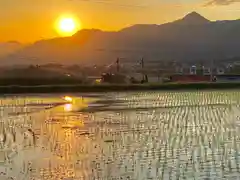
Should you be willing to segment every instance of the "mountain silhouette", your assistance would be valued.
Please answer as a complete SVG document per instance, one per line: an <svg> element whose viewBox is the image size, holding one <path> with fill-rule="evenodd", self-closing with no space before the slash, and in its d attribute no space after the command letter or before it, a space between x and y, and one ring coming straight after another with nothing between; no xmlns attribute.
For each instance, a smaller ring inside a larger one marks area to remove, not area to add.
<svg viewBox="0 0 240 180"><path fill-rule="evenodd" d="M196 25L200 25L209 23L212 21L210 21L196 12L192 12L188 14L183 18L179 20L175 21L176 24L176 22L180 23Z"/></svg>
<svg viewBox="0 0 240 180"><path fill-rule="evenodd" d="M10 41L8 42L3 42L1 43L0 41L0 57L7 56L7 55L12 53L18 50L24 46L20 43L15 41Z"/></svg>
<svg viewBox="0 0 240 180"><path fill-rule="evenodd" d="M117 57L124 58L135 61L142 57L150 61L172 60L179 61L193 61L201 60L205 61L236 57L240 57L240 52L237 47L240 47L240 20L222 21L210 21L196 12L188 13L185 17L178 20L161 25L141 24L134 25L115 32L107 32L95 29L85 29L78 32L71 37L57 38L46 40L41 40L10 55L1 59L2 64L38 64L51 63L74 64L94 64L109 63L115 61Z"/></svg>

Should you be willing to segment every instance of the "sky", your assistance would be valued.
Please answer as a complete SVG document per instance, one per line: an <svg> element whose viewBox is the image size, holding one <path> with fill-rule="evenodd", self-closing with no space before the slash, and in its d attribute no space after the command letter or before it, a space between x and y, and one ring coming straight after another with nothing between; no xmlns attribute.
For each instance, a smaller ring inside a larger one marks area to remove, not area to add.
<svg viewBox="0 0 240 180"><path fill-rule="evenodd" d="M196 11L205 17L210 20L231 20L240 18L240 0L130 0L51 0L0 0L0 42L11 41L18 41L23 43L27 43L37 41L37 40L58 37L59 35L54 26L57 19L61 16L65 14L71 15L77 18L81 23L83 29L93 28L111 31L119 30L134 24L161 24L181 18L192 11Z"/></svg>

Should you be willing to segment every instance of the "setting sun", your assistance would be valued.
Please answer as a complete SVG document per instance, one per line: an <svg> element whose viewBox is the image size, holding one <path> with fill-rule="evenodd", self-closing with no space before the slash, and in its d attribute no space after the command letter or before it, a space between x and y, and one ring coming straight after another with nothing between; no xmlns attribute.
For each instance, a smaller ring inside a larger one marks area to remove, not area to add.
<svg viewBox="0 0 240 180"><path fill-rule="evenodd" d="M74 34L79 30L81 29L81 25L79 20L76 20L78 19L70 16L63 16L65 17L60 17L57 22L56 28L58 32L61 36L70 36Z"/></svg>
<svg viewBox="0 0 240 180"><path fill-rule="evenodd" d="M64 32L70 32L74 31L75 27L76 28L74 20L70 18L64 18L66 19L62 19L60 22L60 26L59 24L60 29Z"/></svg>

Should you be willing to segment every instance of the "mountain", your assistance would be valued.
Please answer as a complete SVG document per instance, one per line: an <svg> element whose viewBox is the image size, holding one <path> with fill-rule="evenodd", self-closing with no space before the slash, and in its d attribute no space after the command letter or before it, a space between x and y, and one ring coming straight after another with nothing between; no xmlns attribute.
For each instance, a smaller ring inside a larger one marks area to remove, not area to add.
<svg viewBox="0 0 240 180"><path fill-rule="evenodd" d="M181 23L187 25L202 25L210 23L212 21L210 21L196 12L192 12L188 14L183 18L174 22L175 23Z"/></svg>
<svg viewBox="0 0 240 180"><path fill-rule="evenodd" d="M7 55L12 53L22 48L22 44L18 42L14 41L11 41L7 42L3 42L1 43L0 41L0 57L7 56Z"/></svg>
<svg viewBox="0 0 240 180"><path fill-rule="evenodd" d="M57 38L39 41L12 54L6 57L1 59L2 64L42 64L47 63L78 64L86 64L95 63L93 64L109 63L115 61L117 57L123 57L132 60L139 60L142 56L147 60L151 60L155 61L162 60L190 61L220 59L236 57L240 57L240 52L237 47L240 47L240 20L222 21L210 21L205 18L196 12L192 12L181 19L169 23L158 25L139 24L128 27L116 32L106 32L94 29L86 29L80 31L71 37Z"/></svg>

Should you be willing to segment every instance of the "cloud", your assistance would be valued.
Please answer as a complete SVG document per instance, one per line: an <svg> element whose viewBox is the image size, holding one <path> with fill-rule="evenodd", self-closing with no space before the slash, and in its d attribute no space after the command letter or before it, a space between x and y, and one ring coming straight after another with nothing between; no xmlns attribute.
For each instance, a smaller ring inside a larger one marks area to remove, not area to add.
<svg viewBox="0 0 240 180"><path fill-rule="evenodd" d="M240 0L211 0L211 1L205 4L205 6L218 5L228 5L233 3L240 2Z"/></svg>

